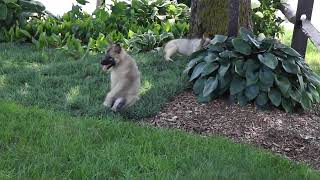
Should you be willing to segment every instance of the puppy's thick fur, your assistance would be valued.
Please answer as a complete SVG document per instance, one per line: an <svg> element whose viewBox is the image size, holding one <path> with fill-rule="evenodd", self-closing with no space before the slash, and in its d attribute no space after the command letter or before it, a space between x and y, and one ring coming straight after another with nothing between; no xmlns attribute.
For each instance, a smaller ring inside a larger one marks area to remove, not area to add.
<svg viewBox="0 0 320 180"><path fill-rule="evenodd" d="M134 59L118 44L111 44L109 48L107 49L106 54L104 58L101 62L102 66L103 66L103 70L111 69L111 89L108 93L103 104L105 106L112 109L113 111L117 111L130 106L134 104L139 98L140 78L140 73L137 65Z"/></svg>
<svg viewBox="0 0 320 180"><path fill-rule="evenodd" d="M183 55L189 56L193 53L209 45L211 41L209 38L203 37L204 38L194 39L175 39L170 41L165 45L164 50L165 55L164 56L166 61L172 61L171 56L178 52L179 53Z"/></svg>

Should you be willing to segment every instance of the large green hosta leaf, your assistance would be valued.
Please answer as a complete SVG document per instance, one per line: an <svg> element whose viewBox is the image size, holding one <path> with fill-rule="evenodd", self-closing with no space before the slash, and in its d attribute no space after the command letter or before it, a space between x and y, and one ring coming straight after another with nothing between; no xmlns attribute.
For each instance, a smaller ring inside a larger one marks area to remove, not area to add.
<svg viewBox="0 0 320 180"><path fill-rule="evenodd" d="M284 48L281 48L281 52L282 51L287 54L291 56L297 57L301 57L301 55L296 51L292 48L288 47Z"/></svg>
<svg viewBox="0 0 320 180"><path fill-rule="evenodd" d="M296 64L294 59L290 58L289 59L282 61L282 66L286 72L293 74L298 74L300 71L300 69L298 65Z"/></svg>
<svg viewBox="0 0 320 180"><path fill-rule="evenodd" d="M308 84L308 89L312 96L315 101L315 102L319 103L320 101L320 97L319 93L317 89L314 85L310 84Z"/></svg>
<svg viewBox="0 0 320 180"><path fill-rule="evenodd" d="M223 75L224 77L227 72L230 66L230 64L221 64L219 70L218 69L219 76L223 77Z"/></svg>
<svg viewBox="0 0 320 180"><path fill-rule="evenodd" d="M259 73L257 72L251 71L247 71L246 74L246 85L248 86L254 84L256 84L258 82L259 78Z"/></svg>
<svg viewBox="0 0 320 180"><path fill-rule="evenodd" d="M266 85L272 85L274 81L275 77L274 79L274 74L270 69L266 68L265 69L264 67L260 69L259 74L259 78L262 83Z"/></svg>
<svg viewBox="0 0 320 180"><path fill-rule="evenodd" d="M245 92L241 92L239 93L238 93L236 97L239 104L239 105L243 106L247 105L250 100L248 99L244 93Z"/></svg>
<svg viewBox="0 0 320 180"><path fill-rule="evenodd" d="M222 43L226 41L228 37L223 35L215 35L211 42L213 45L217 44L218 43Z"/></svg>
<svg viewBox="0 0 320 180"><path fill-rule="evenodd" d="M295 101L300 103L301 102L302 94L300 90L295 89L291 89L289 93L291 98Z"/></svg>
<svg viewBox="0 0 320 180"><path fill-rule="evenodd" d="M215 45L211 44L212 45L209 45L208 49L210 52L214 52L219 53L224 51L224 47L223 49L222 45L216 44Z"/></svg>
<svg viewBox="0 0 320 180"><path fill-rule="evenodd" d="M304 92L302 93L301 102L301 107L302 105L303 109L307 109L311 107L312 106L312 102L307 93L308 92Z"/></svg>
<svg viewBox="0 0 320 180"><path fill-rule="evenodd" d="M229 90L231 81L232 81L232 75L230 74L225 74L227 75L220 77L222 76L218 75L219 85L219 91L221 92L218 92L222 94L226 91Z"/></svg>
<svg viewBox="0 0 320 180"><path fill-rule="evenodd" d="M289 113L293 111L293 105L291 101L292 100L286 99L288 98L284 98L283 97L282 102L281 104L284 109L287 113Z"/></svg>
<svg viewBox="0 0 320 180"><path fill-rule="evenodd" d="M190 81L190 82L194 80L198 77L199 77L201 73L202 73L204 68L206 64L205 62L202 62L200 63L195 67L193 72L189 81Z"/></svg>
<svg viewBox="0 0 320 180"><path fill-rule="evenodd" d="M281 97L281 92L275 88L271 88L269 92L268 91L268 96L272 103L274 105L278 107L281 103L282 95Z"/></svg>
<svg viewBox="0 0 320 180"><path fill-rule="evenodd" d="M207 63L202 73L202 76L206 76L209 75L215 71L219 68L219 64L217 63Z"/></svg>
<svg viewBox="0 0 320 180"><path fill-rule="evenodd" d="M236 38L232 40L232 43L236 51L242 54L246 55L250 55L252 51L251 46L247 43L249 42L243 41L245 40L238 38Z"/></svg>
<svg viewBox="0 0 320 180"><path fill-rule="evenodd" d="M262 63L268 67L272 69L275 69L276 68L278 64L278 60L276 56L271 53L264 53L263 55L259 54L258 57L261 63Z"/></svg>
<svg viewBox="0 0 320 180"><path fill-rule="evenodd" d="M283 76L277 75L275 80L277 85L281 92L281 93L285 95L286 94L288 94L291 86L290 82L287 77Z"/></svg>
<svg viewBox="0 0 320 180"><path fill-rule="evenodd" d="M242 91L246 88L246 81L244 79L240 78L236 78L238 77L234 78L231 82L230 87L230 94L233 95L234 95Z"/></svg>
<svg viewBox="0 0 320 180"><path fill-rule="evenodd" d="M212 77L208 78L208 79L205 84L203 91L203 96L205 97L210 95L213 91L217 89L218 85L218 77L216 76L217 77Z"/></svg>
<svg viewBox="0 0 320 180"><path fill-rule="evenodd" d="M224 51L220 53L219 52L219 56L223 59L239 58L242 56L239 56L236 52L227 50Z"/></svg>
<svg viewBox="0 0 320 180"><path fill-rule="evenodd" d="M193 92L197 95L201 94L203 91L205 85L206 79L200 78L196 80L193 86Z"/></svg>
<svg viewBox="0 0 320 180"><path fill-rule="evenodd" d="M259 92L259 86L255 84L248 86L245 90L245 95L248 99L250 101L254 99L258 96Z"/></svg>
<svg viewBox="0 0 320 180"><path fill-rule="evenodd" d="M238 60L234 62L235 66L235 72L239 75L243 77L245 77L245 73L246 73L245 69L244 62L243 60Z"/></svg>
<svg viewBox="0 0 320 180"><path fill-rule="evenodd" d="M248 71L252 72L258 70L260 68L260 64L258 60L251 59L247 59L249 60L246 60L244 66L244 70L245 68L247 72Z"/></svg>
<svg viewBox="0 0 320 180"><path fill-rule="evenodd" d="M199 56L201 57L197 57L191 60L188 64L186 68L183 73L187 73L185 74L189 73L190 70L198 63L203 59L203 56Z"/></svg>
<svg viewBox="0 0 320 180"><path fill-rule="evenodd" d="M212 53L208 53L208 55L204 58L204 62L205 61L208 63L212 62L217 61L217 57L218 57L216 54Z"/></svg>
<svg viewBox="0 0 320 180"><path fill-rule="evenodd" d="M254 34L249 30L245 28L241 27L239 30L240 37L244 40L247 41L251 40L250 39L250 38L254 39Z"/></svg>
<svg viewBox="0 0 320 180"><path fill-rule="evenodd" d="M268 97L266 93L265 92L261 92L257 97L255 100L255 102L258 106L262 107L260 106L265 106L266 105L268 101Z"/></svg>

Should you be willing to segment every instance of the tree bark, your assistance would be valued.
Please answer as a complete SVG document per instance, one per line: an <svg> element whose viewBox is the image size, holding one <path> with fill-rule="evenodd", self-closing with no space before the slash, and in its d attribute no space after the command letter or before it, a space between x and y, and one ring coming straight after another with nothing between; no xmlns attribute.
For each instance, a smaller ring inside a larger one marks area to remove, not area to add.
<svg viewBox="0 0 320 180"><path fill-rule="evenodd" d="M192 0L191 5L191 11L190 28L189 37L193 38L194 37L200 37L203 35L210 35L221 34L228 35L229 15L229 0ZM245 27L252 30L251 9L251 0L239 0L239 23L238 27Z"/></svg>

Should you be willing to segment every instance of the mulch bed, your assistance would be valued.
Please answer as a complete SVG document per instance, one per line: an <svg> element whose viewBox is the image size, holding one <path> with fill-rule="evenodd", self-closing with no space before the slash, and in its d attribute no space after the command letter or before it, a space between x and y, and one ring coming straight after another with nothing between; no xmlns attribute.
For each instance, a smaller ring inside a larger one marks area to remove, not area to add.
<svg viewBox="0 0 320 180"><path fill-rule="evenodd" d="M157 127L172 128L178 128L189 132L198 133L204 135L219 135L226 136L238 142L243 142L256 145L273 151L274 152L284 155L290 159L306 163L317 169L320 169L320 113L318 110L320 106L318 105L309 111L293 114L289 114L274 108L264 111L256 109L254 105L248 105L244 107L230 103L223 99L219 99L207 104L201 104L197 102L195 96L190 92L184 92L176 97L173 101L169 103L154 117L145 120L144 122Z"/></svg>

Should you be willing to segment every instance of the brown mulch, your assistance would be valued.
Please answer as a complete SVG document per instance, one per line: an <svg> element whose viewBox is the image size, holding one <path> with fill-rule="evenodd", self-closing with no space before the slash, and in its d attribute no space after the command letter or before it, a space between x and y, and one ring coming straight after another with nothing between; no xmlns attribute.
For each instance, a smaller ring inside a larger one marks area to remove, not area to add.
<svg viewBox="0 0 320 180"><path fill-rule="evenodd" d="M201 104L197 102L195 96L190 92L186 92L179 95L171 102L166 105L156 116L146 120L144 122L157 127L172 128L178 128L187 131L197 133L204 135L221 135L226 136L238 142L243 142L257 145L264 148L272 150L274 152L284 155L290 159L306 163L317 169L320 169L320 112L317 110L320 106L315 107L310 111L293 114L289 114L274 108L264 111L256 109L253 104L243 107L229 103L225 100L219 99L207 104Z"/></svg>

